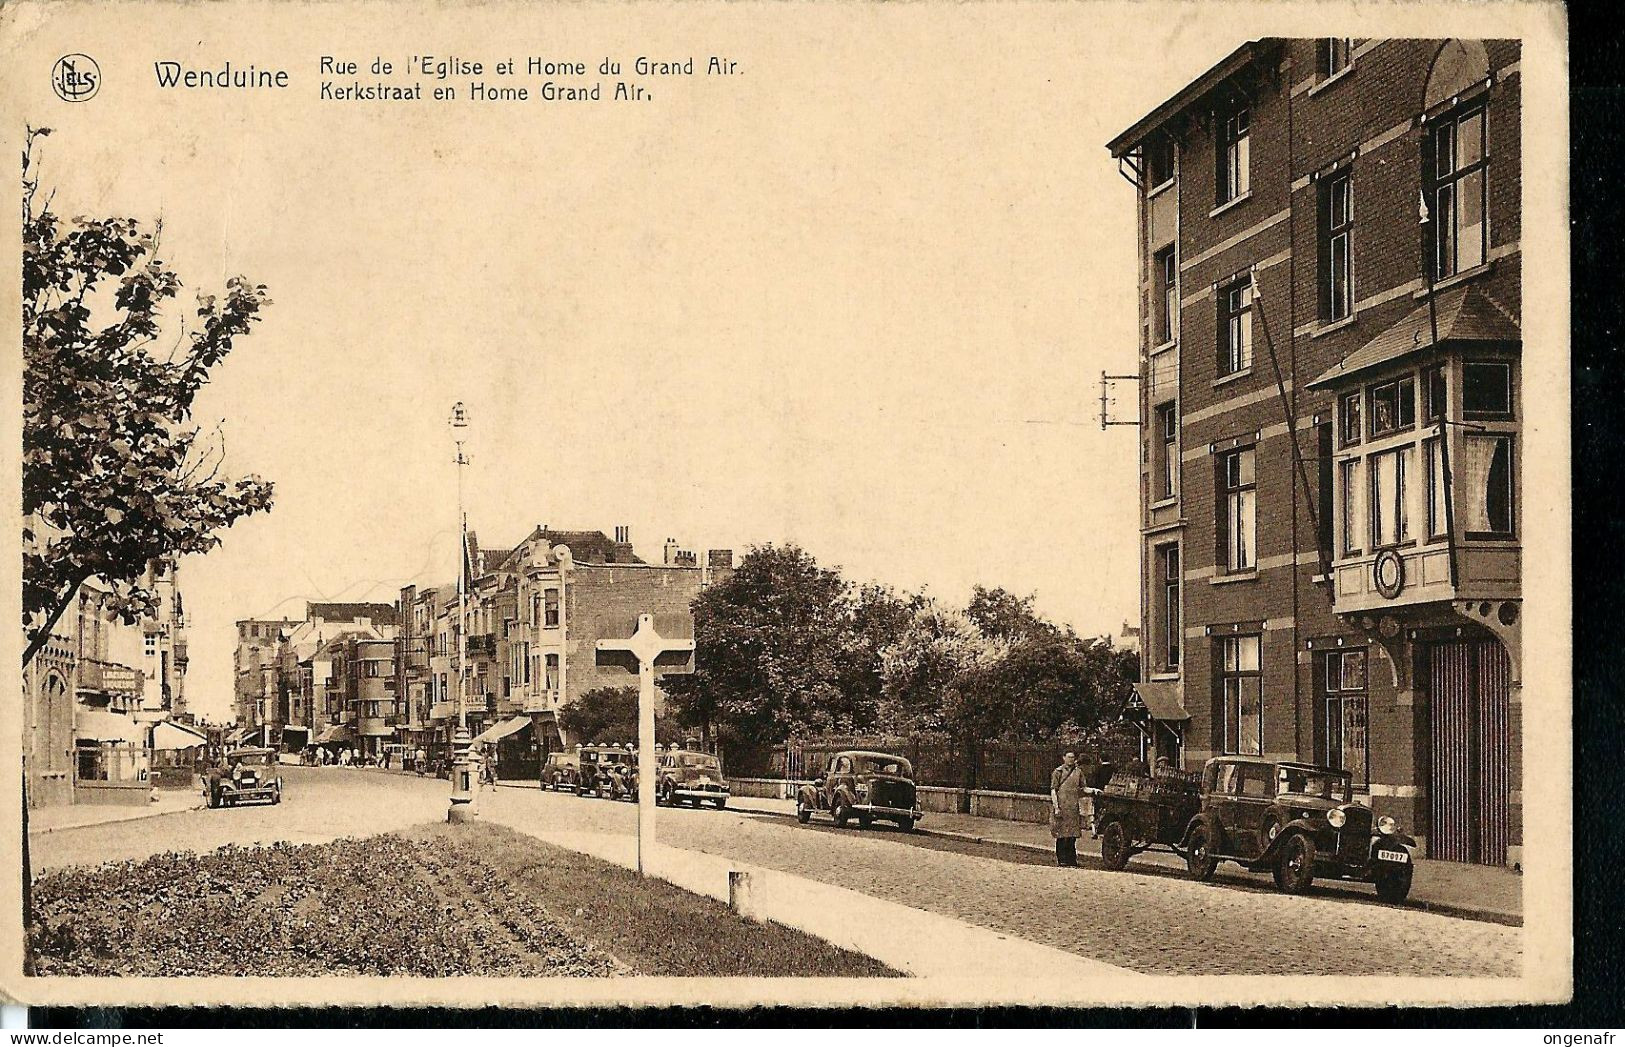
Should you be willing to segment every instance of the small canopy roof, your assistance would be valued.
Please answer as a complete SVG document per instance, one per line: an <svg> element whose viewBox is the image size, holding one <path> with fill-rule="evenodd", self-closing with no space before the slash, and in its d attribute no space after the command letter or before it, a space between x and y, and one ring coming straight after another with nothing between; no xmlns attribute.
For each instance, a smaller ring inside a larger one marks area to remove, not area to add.
<svg viewBox="0 0 1625 1047"><path fill-rule="evenodd" d="M340 724L334 724L324 729L315 739L315 744L330 744L347 742L355 739L356 735L353 729L346 725Z"/></svg>
<svg viewBox="0 0 1625 1047"><path fill-rule="evenodd" d="M1172 681L1156 682L1138 682L1133 685L1133 694L1126 712L1131 719L1145 718L1167 722L1182 722L1190 719L1190 714L1182 705L1178 682Z"/></svg>
<svg viewBox="0 0 1625 1047"><path fill-rule="evenodd" d="M1436 304L1438 333L1437 344L1433 337L1433 320L1427 302L1309 383L1311 389L1340 385L1363 373L1438 346L1450 344L1512 346L1521 342L1521 328L1515 319L1500 305L1476 287L1457 287L1438 294Z"/></svg>
<svg viewBox="0 0 1625 1047"><path fill-rule="evenodd" d="M92 739L105 742L125 742L144 747L146 740L145 727L126 716L100 709L80 708L75 715L75 734L82 739Z"/></svg>
<svg viewBox="0 0 1625 1047"><path fill-rule="evenodd" d="M172 721L163 721L155 724L153 736L153 748L160 750L179 750L199 747L206 744L207 738L203 732L189 726Z"/></svg>
<svg viewBox="0 0 1625 1047"><path fill-rule="evenodd" d="M471 739L471 744L479 744L492 743L502 738L507 737L531 725L531 719L527 716L516 716L507 720L499 722L487 728Z"/></svg>

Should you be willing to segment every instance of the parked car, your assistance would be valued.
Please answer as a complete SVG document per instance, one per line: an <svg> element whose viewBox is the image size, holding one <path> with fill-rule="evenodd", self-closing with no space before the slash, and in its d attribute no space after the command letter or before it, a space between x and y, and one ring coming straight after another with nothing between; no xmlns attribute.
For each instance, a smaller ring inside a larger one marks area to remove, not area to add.
<svg viewBox="0 0 1625 1047"><path fill-rule="evenodd" d="M838 827L846 827L854 818L862 828L868 828L874 820L892 821L906 832L911 832L921 817L911 765L906 758L878 752L853 750L837 753L831 759L827 773L819 780L800 788L797 800L797 819L803 824L808 823L815 812L828 812Z"/></svg>
<svg viewBox="0 0 1625 1047"><path fill-rule="evenodd" d="M676 750L660 753L656 795L657 802L672 805L686 802L697 806L710 802L719 810L725 808L730 794L719 758L707 753L684 750Z"/></svg>
<svg viewBox="0 0 1625 1047"><path fill-rule="evenodd" d="M556 791L565 790L574 791L580 780L581 758L579 751L560 751L550 753L542 764L540 772L540 783L542 788Z"/></svg>
<svg viewBox="0 0 1625 1047"><path fill-rule="evenodd" d="M624 799L629 768L634 759L634 754L621 745L585 745L581 747L579 780L576 789L578 795L592 794L603 798Z"/></svg>
<svg viewBox="0 0 1625 1047"><path fill-rule="evenodd" d="M1351 776L1345 771L1306 763L1242 756L1225 756L1208 759L1199 779L1182 774L1115 775L1103 790L1090 790L1094 799L1093 835L1101 840L1102 863L1107 869L1122 870L1133 855L1149 849L1166 849L1183 856L1194 879L1211 880L1220 861L1232 861L1249 870L1271 872L1279 890L1296 894L1306 892L1317 876L1374 883L1380 899L1396 904L1409 896L1417 843L1388 815L1373 820L1371 808L1353 801Z"/></svg>
<svg viewBox="0 0 1625 1047"><path fill-rule="evenodd" d="M282 780L275 751L267 748L244 748L227 751L219 763L209 770L203 781L203 793L207 807L235 806L242 802L263 801L279 805L282 793Z"/></svg>

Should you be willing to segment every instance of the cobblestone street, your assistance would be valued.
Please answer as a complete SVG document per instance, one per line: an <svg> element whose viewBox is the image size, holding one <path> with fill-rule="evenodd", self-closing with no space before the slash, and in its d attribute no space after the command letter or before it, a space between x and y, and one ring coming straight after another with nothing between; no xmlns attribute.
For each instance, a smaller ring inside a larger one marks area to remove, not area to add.
<svg viewBox="0 0 1625 1047"><path fill-rule="evenodd" d="M734 811L662 809L658 815L662 842L840 886L1145 973L1515 976L1520 970L1520 929L1330 897L1284 897L1271 889L1195 883L1161 876L1056 868L1041 856L971 842L902 834L888 828L847 830ZM379 833L444 819L446 782L375 771L288 767L286 797L282 806L193 811L33 835L32 850L35 870L143 856L168 850L207 850L229 843L314 842ZM636 825L633 805L506 786L481 796L481 818L523 830L559 830L630 834Z"/></svg>

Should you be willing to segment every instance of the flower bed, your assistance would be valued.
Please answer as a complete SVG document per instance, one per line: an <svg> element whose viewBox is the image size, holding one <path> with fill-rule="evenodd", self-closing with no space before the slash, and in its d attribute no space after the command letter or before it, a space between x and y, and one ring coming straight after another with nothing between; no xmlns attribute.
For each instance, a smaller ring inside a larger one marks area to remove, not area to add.
<svg viewBox="0 0 1625 1047"><path fill-rule="evenodd" d="M874 961L786 928L743 921L719 903L492 825L445 827L316 845L229 846L204 855L173 851L144 860L46 872L34 881L29 944L37 975L215 975L304 976L324 974L437 976L778 975L867 975L892 973Z"/></svg>

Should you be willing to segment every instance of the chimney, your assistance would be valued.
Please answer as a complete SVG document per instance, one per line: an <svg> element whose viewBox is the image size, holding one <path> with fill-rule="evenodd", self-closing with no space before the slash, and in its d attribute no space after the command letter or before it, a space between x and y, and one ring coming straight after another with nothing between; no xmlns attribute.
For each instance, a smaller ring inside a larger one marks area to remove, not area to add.
<svg viewBox="0 0 1625 1047"><path fill-rule="evenodd" d="M664 546L663 564L669 566L674 564L677 557L678 547L674 538L668 537Z"/></svg>
<svg viewBox="0 0 1625 1047"><path fill-rule="evenodd" d="M707 551L707 565L712 569L731 569L733 565L733 551L729 549L712 549Z"/></svg>

